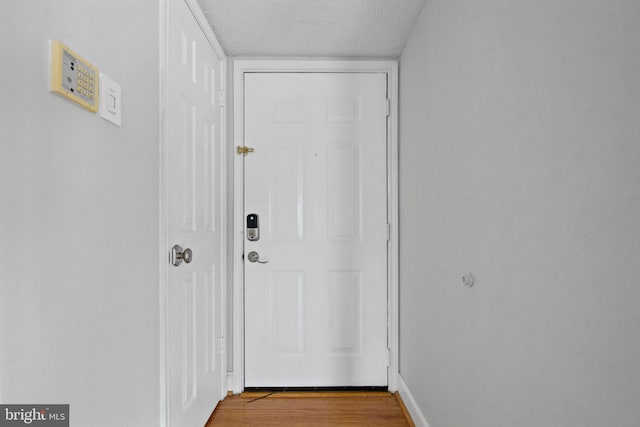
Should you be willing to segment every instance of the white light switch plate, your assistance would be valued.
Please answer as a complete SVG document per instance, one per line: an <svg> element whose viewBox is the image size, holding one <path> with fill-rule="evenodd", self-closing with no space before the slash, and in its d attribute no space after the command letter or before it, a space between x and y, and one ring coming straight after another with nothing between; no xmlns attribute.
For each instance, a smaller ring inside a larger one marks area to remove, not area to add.
<svg viewBox="0 0 640 427"><path fill-rule="evenodd" d="M99 113L101 117L121 127L121 86L103 73L100 73Z"/></svg>

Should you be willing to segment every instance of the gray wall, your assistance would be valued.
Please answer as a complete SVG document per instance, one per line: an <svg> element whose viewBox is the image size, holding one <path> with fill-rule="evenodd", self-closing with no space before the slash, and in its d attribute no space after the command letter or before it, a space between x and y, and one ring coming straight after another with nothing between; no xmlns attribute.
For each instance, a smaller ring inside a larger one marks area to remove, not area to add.
<svg viewBox="0 0 640 427"><path fill-rule="evenodd" d="M157 1L13 0L3 1L0 16L2 66L0 76L0 402L4 403L70 403L72 426L159 426L159 422L158 201L159 10ZM123 86L122 128L115 126L49 92L48 39L61 40Z"/></svg>
<svg viewBox="0 0 640 427"><path fill-rule="evenodd" d="M640 419L640 147L640 2L619 0L484 0L428 0L401 58L401 286L401 373L432 427L595 426L637 427ZM472 289L462 286L460 278L466 272L473 272L477 283Z"/></svg>

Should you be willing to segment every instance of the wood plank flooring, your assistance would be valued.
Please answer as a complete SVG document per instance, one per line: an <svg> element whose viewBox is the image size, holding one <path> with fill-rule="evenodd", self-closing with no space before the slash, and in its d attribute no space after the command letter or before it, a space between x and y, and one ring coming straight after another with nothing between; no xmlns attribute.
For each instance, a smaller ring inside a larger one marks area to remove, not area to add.
<svg viewBox="0 0 640 427"><path fill-rule="evenodd" d="M271 394L267 392L247 392L240 395L229 396L218 405L205 427L249 426L256 427L283 426L321 426L325 427L340 426L366 426L415 427L398 395L386 392L280 392Z"/></svg>

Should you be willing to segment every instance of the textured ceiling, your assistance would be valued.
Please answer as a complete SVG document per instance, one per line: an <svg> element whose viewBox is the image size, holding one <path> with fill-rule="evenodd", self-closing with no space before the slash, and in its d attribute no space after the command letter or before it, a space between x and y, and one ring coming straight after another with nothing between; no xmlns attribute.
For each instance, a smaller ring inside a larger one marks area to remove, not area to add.
<svg viewBox="0 0 640 427"><path fill-rule="evenodd" d="M424 4L424 0L198 0L225 52L232 56L312 56L335 57L399 57L406 40Z"/></svg>

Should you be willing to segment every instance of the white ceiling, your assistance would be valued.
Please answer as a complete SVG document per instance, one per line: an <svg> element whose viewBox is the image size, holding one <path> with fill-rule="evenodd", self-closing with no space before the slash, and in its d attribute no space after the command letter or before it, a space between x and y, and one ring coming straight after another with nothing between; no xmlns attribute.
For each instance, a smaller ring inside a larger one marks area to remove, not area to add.
<svg viewBox="0 0 640 427"><path fill-rule="evenodd" d="M225 52L231 56L311 56L334 57L399 57L406 40L426 0L198 0Z"/></svg>

